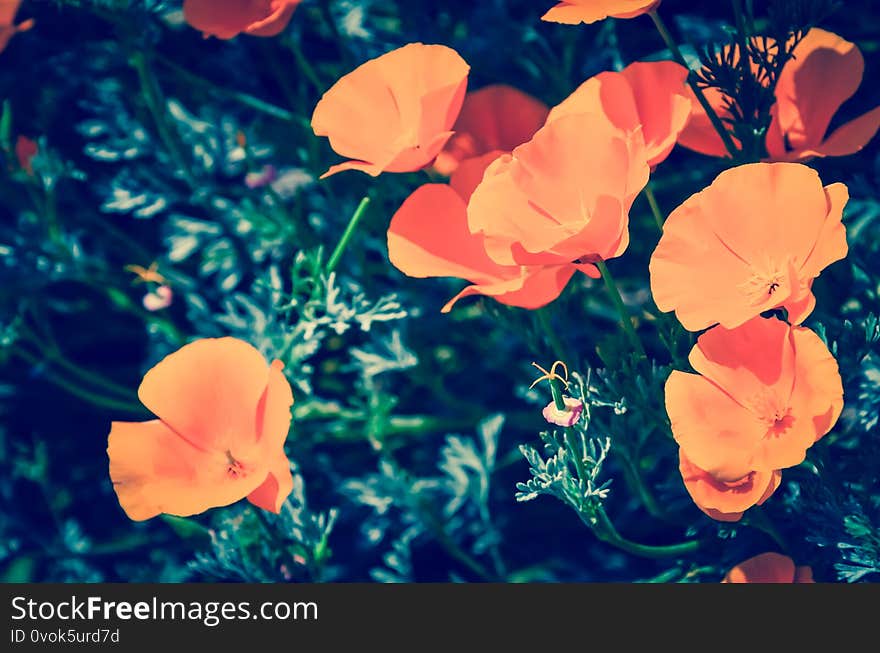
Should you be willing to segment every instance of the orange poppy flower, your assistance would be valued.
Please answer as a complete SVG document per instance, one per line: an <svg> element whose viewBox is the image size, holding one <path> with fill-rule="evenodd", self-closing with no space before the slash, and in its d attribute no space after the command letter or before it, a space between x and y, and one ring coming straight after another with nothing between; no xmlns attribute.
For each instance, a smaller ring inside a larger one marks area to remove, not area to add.
<svg viewBox="0 0 880 653"><path fill-rule="evenodd" d="M792 559L781 554L769 552L755 556L742 562L730 570L721 583L814 583L811 566L796 566Z"/></svg>
<svg viewBox="0 0 880 653"><path fill-rule="evenodd" d="M660 0L564 0L553 7L542 16L542 20L552 22L575 25L582 23L588 24L603 20L608 17L619 18L632 18L652 11L660 4Z"/></svg>
<svg viewBox="0 0 880 653"><path fill-rule="evenodd" d="M14 24L15 17L22 0L4 0L0 5L0 53L6 48L10 39L16 34L28 30L33 27L34 23L33 19L29 19L18 24Z"/></svg>
<svg viewBox="0 0 880 653"><path fill-rule="evenodd" d="M468 231L466 198L472 189L470 181L455 178L465 167L461 165L453 176L452 185L438 184L425 184L410 195L393 217L388 230L388 245L389 259L393 265L410 277L458 277L473 283L455 296L441 310L447 313L459 299L472 295L490 296L500 303L526 308L538 308L555 300L579 266L569 264L541 266L500 265L488 257L484 245L484 236Z"/></svg>
<svg viewBox="0 0 880 653"><path fill-rule="evenodd" d="M698 331L718 323L731 329L770 309L785 308L792 323L800 323L810 314L816 303L810 286L826 266L845 257L848 252L845 229L841 222L842 211L849 198L846 186L836 183L824 187L817 173L805 165L793 163L755 163L723 171L709 187L689 198L670 215L663 228L663 235L650 261L650 282L654 300L662 312L674 311L685 329Z"/></svg>
<svg viewBox="0 0 880 653"><path fill-rule="evenodd" d="M539 100L510 86L498 84L488 86L467 94L460 113L453 127L454 133L435 162L434 167L440 174L450 175L461 161L486 154L491 151L508 152L530 139L546 120L550 108Z"/></svg>
<svg viewBox="0 0 880 653"><path fill-rule="evenodd" d="M692 104L686 82L688 70L679 64L671 61L654 62L635 62L619 72L603 72L587 80L565 100L551 111L548 121L575 113L604 113L616 127L628 132L640 132L644 139L649 163L652 167L663 161L670 153L689 118Z"/></svg>
<svg viewBox="0 0 880 653"><path fill-rule="evenodd" d="M864 59L857 46L830 32L813 27L794 49L794 58L785 63L775 90L776 102L772 110L772 119L765 141L769 161L804 161L816 157L850 155L862 149L875 135L880 127L880 106L828 133L832 119L844 102L854 95L863 80ZM702 107L694 101L691 120L679 138L680 145L711 156L729 156ZM724 106L728 99L716 89L708 89L705 95L721 118L728 117Z"/></svg>
<svg viewBox="0 0 880 653"><path fill-rule="evenodd" d="M418 170L432 163L452 135L452 130L465 96L469 66L454 50L445 46L411 43L367 62L343 77L326 92L316 107L312 119L312 127L317 136L327 136L334 151L352 160L331 167L322 177L353 168L375 177L383 172L409 172Z"/></svg>
<svg viewBox="0 0 880 653"><path fill-rule="evenodd" d="M553 120L535 134L533 139L491 163L470 199L467 210L469 231L483 235L488 257L500 265L566 265L575 263L592 276L600 275L593 262L619 256L628 246L628 212L635 198L648 181L649 172L642 140L619 130L602 115L572 114Z"/></svg>
<svg viewBox="0 0 880 653"><path fill-rule="evenodd" d="M231 39L241 33L263 37L273 37L281 33L286 27L301 0L225 0L221 3L214 0L184 0L183 9L185 20L194 28L203 32L205 38L212 36L222 39Z"/></svg>
<svg viewBox="0 0 880 653"><path fill-rule="evenodd" d="M36 142L20 134L16 141L15 152L20 168L30 175L34 174L32 163L33 158L38 154L39 149Z"/></svg>
<svg viewBox="0 0 880 653"><path fill-rule="evenodd" d="M803 462L808 448L832 429L843 407L843 391L837 363L820 338L809 329L791 326L779 320L758 317L733 330L716 327L701 335L688 358L697 375L674 370L665 384L665 401L673 434L688 461L719 481L736 484L753 472L771 473Z"/></svg>
<svg viewBox="0 0 880 653"><path fill-rule="evenodd" d="M210 508L228 505L245 497L254 505L277 513L291 490L293 482L284 448L290 424L293 398L290 386L282 372L283 364L276 360L270 366L253 346L233 338L198 340L167 356L146 374L138 390L139 399L159 418L148 422L113 422L108 441L111 480L122 508L132 520L144 520L162 513L184 516L200 513Z"/></svg>
<svg viewBox="0 0 880 653"><path fill-rule="evenodd" d="M706 514L715 520L729 522L739 521L745 511L755 505L761 505L775 492L781 481L781 471L750 471L742 477L731 481L722 481L692 463L681 448L679 454L679 469L686 489L696 505Z"/></svg>

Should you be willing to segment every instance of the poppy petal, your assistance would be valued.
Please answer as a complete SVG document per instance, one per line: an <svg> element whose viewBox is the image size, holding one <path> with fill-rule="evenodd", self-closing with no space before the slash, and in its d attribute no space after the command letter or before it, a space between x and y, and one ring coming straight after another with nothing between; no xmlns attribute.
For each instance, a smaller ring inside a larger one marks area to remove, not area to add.
<svg viewBox="0 0 880 653"><path fill-rule="evenodd" d="M234 338L208 339L194 341L166 357L145 374L138 391L141 402L171 428L198 448L217 452L230 451L240 452L257 441L257 407L266 388L269 377L269 368L263 356L253 346Z"/></svg>
<svg viewBox="0 0 880 653"><path fill-rule="evenodd" d="M247 496L248 501L259 508L278 514L283 504L293 489L293 479L290 468L290 462L283 452L272 461L268 474L264 482Z"/></svg>
<svg viewBox="0 0 880 653"><path fill-rule="evenodd" d="M292 417L291 410L294 400L292 389L283 372L284 363L275 359L270 366L268 382L258 405L256 430L258 442L269 455L273 455L279 450L283 450L283 446L288 436Z"/></svg>
<svg viewBox="0 0 880 653"><path fill-rule="evenodd" d="M777 553L765 553L749 559L732 568L724 578L722 583L793 583L795 576L795 565L791 558Z"/></svg>
<svg viewBox="0 0 880 653"><path fill-rule="evenodd" d="M500 303L527 309L535 309L543 307L558 298L565 286L578 268L573 265L558 265L556 266L542 266L522 267L517 277L491 282L478 284L467 287L460 292L445 305L441 312L448 312L458 300L466 296L477 295L491 296Z"/></svg>
<svg viewBox="0 0 880 653"><path fill-rule="evenodd" d="M108 454L110 462L110 477L121 506L131 520L141 521L163 513L180 516L197 514L214 507L229 505L245 497L257 487L265 476L258 468L251 474L234 477L229 475L224 454L202 450L185 440L160 420L139 423L113 422L108 440Z"/></svg>

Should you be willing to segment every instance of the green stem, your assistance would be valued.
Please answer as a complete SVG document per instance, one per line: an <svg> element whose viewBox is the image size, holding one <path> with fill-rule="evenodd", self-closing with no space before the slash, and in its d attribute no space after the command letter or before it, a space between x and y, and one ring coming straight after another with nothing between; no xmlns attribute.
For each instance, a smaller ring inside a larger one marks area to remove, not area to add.
<svg viewBox="0 0 880 653"><path fill-rule="evenodd" d="M739 151L730 134L697 83L692 73L690 71L687 78L688 83L721 139L725 147L732 158L737 159ZM649 13L661 37L677 62L690 70L688 65L681 51L656 10Z"/></svg>
<svg viewBox="0 0 880 653"><path fill-rule="evenodd" d="M175 62L161 55L155 55L155 60L179 76L188 83L202 87L213 94L219 96L225 96L243 105L284 121L296 121L297 117L289 111L258 98L248 94L219 86L213 82L197 75L184 68Z"/></svg>
<svg viewBox="0 0 880 653"><path fill-rule="evenodd" d="M593 529L598 538L605 542L631 554L642 557L657 559L671 557L680 557L692 554L700 548L700 541L693 540L670 545L659 546L647 545L631 541L621 536L601 506L596 513L596 522Z"/></svg>
<svg viewBox="0 0 880 653"><path fill-rule="evenodd" d="M487 582L501 582L504 580L491 573L487 568L461 548L448 534L443 523L434 513L432 506L423 500L418 500L418 508L437 540L450 556L462 564L478 577Z"/></svg>
<svg viewBox="0 0 880 653"><path fill-rule="evenodd" d="M370 202L370 197L363 197L348 223L343 234L331 255L325 269L328 275L336 269L349 242L352 238L360 221L368 209Z"/></svg>
<svg viewBox="0 0 880 653"><path fill-rule="evenodd" d="M307 79L318 93L321 94L326 90L326 86L321 80L315 69L304 54L296 41L292 40L288 42L288 46L293 54L297 64Z"/></svg>
<svg viewBox="0 0 880 653"><path fill-rule="evenodd" d="M136 404L104 396L86 389L61 376L52 370L48 369L44 371L45 378L74 396L100 407L112 410L138 415L146 414L147 410ZM26 361L35 366L41 365L44 361L21 349L14 352Z"/></svg>
<svg viewBox="0 0 880 653"><path fill-rule="evenodd" d="M631 345L637 354L642 358L647 358L647 353L634 327L631 316L625 306L618 288L605 262L600 259L596 263L606 287L620 317L620 323L629 340Z"/></svg>
<svg viewBox="0 0 880 653"><path fill-rule="evenodd" d="M151 115L160 138L169 153L186 180L193 189L197 186L173 127L167 122L166 105L162 92L146 54L142 52L136 52L131 55L130 61L137 73L143 98Z"/></svg>
<svg viewBox="0 0 880 653"><path fill-rule="evenodd" d="M791 551L784 537L779 533L769 519L761 506L754 506L747 514L743 521L746 525L761 531L767 535L785 552Z"/></svg>
<svg viewBox="0 0 880 653"><path fill-rule="evenodd" d="M644 188L643 192L648 202L655 222L659 230L662 232L664 223L664 216L656 199L652 186L650 182Z"/></svg>
<svg viewBox="0 0 880 653"><path fill-rule="evenodd" d="M659 505L651 490L645 482L638 468L638 463L632 460L627 453L622 453L620 457L623 463L624 475L631 490L636 493L650 515L662 521L670 521L669 517L663 509Z"/></svg>
<svg viewBox="0 0 880 653"><path fill-rule="evenodd" d="M543 307L534 311L535 318L541 330L545 336L556 359L565 362L566 356L566 349L559 336L553 328L550 320L548 307Z"/></svg>

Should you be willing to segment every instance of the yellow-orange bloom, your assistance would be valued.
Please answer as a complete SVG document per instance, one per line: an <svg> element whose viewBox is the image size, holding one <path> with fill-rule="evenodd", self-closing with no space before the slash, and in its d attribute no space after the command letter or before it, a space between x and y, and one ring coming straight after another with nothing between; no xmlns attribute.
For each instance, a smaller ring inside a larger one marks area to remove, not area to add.
<svg viewBox="0 0 880 653"><path fill-rule="evenodd" d="M317 105L312 118L312 126L316 135L328 137L333 148L339 155L353 159L331 167L323 176L328 176L344 170L355 169L376 177L383 172L409 172L421 169L432 163L452 135L452 128L461 109L466 90L469 65L453 50L445 46L411 43L363 64L342 78L327 91Z"/></svg>
<svg viewBox="0 0 880 653"><path fill-rule="evenodd" d="M603 20L608 17L619 18L632 18L652 11L660 4L660 0L563 0L553 7L541 19L547 21L574 25L582 23L587 24Z"/></svg>
<svg viewBox="0 0 880 653"><path fill-rule="evenodd" d="M253 346L233 338L198 340L167 356L146 374L138 390L140 400L159 418L145 423L113 422L108 440L109 469L115 492L124 511L132 520L144 520L162 513L185 516L233 503L245 497L254 505L277 513L294 485L284 447L291 420L292 393L278 360L269 365Z"/></svg>
<svg viewBox="0 0 880 653"><path fill-rule="evenodd" d="M628 213L635 198L647 182L649 174L643 140L616 128L603 115L571 114L553 120L535 134L533 139L491 163L470 199L467 210L469 231L483 235L488 258L502 265L555 265L580 264L583 271L595 277L600 276L594 262L619 256L628 246Z"/></svg>
<svg viewBox="0 0 880 653"><path fill-rule="evenodd" d="M615 126L626 132L639 133L644 138L648 163L653 167L665 159L673 148L680 133L689 119L692 104L686 84L688 72L686 68L677 63L669 61L654 62L635 62L619 72L603 72L587 80L566 99L551 111L548 122L573 113L604 113Z"/></svg>
<svg viewBox="0 0 880 653"><path fill-rule="evenodd" d="M828 133L832 119L842 105L855 94L863 79L864 59L857 46L835 34L813 27L795 48L794 57L784 65L775 89L776 102L772 110L772 119L765 141L769 161L804 161L816 157L850 155L862 149L875 135L880 127L880 106ZM683 146L711 156L730 156L702 107L694 100L691 119L678 140ZM726 110L727 97L716 89L709 88L704 94L721 118L729 117Z"/></svg>
<svg viewBox="0 0 880 653"><path fill-rule="evenodd" d="M811 566L796 566L792 559L781 554L769 552L755 556L740 563L731 569L721 583L814 583Z"/></svg>
<svg viewBox="0 0 880 653"><path fill-rule="evenodd" d="M454 133L435 162L434 167L440 174L450 175L462 161L481 156L493 151L508 152L532 138L535 133L545 123L549 110L545 104L533 97L509 85L495 84L467 93L460 113L453 127Z"/></svg>
<svg viewBox="0 0 880 653"><path fill-rule="evenodd" d="M709 187L689 198L670 215L663 228L663 235L650 261L650 282L654 300L662 312L674 311L685 329L698 331L718 323L731 329L770 309L785 308L792 323L801 323L814 309L815 299L810 286L824 268L847 255L846 231L841 221L843 209L848 200L848 190L843 184L835 183L824 187L817 173L806 166L794 163L759 163L741 166L722 172Z"/></svg>
<svg viewBox="0 0 880 653"><path fill-rule="evenodd" d="M16 34L27 30L33 27L34 21L29 19L18 24L13 23L22 0L4 0L0 5L0 52L4 51L11 38Z"/></svg>
<svg viewBox="0 0 880 653"><path fill-rule="evenodd" d="M301 0L224 0L220 3L216 0L184 0L183 9L185 20L194 28L203 32L204 37L214 36L221 39L231 39L241 33L263 37L274 37L284 30Z"/></svg>
<svg viewBox="0 0 880 653"><path fill-rule="evenodd" d="M689 460L682 449L679 449L679 469L686 489L697 507L710 517L718 521L733 522L740 520L744 512L753 506L762 504L775 492L781 481L781 471L777 470L770 472L753 470L739 478L729 481L719 480Z"/></svg>
<svg viewBox="0 0 880 653"><path fill-rule="evenodd" d="M836 361L820 338L805 327L793 327L780 320L758 317L733 330L716 327L701 335L688 358L697 375L674 370L665 385L665 401L673 434L687 460L720 482L736 483L753 473L770 473L802 463L808 448L832 429L843 407L843 388Z"/></svg>

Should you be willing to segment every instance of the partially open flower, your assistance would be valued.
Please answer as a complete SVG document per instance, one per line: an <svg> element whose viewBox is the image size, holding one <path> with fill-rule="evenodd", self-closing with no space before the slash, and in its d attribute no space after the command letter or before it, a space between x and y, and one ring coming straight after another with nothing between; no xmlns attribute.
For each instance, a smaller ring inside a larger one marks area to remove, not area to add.
<svg viewBox="0 0 880 653"><path fill-rule="evenodd" d="M549 109L544 103L513 87L500 84L485 87L467 94L460 113L453 127L454 133L435 162L434 168L442 174L450 175L462 161L495 151L499 154L509 152L530 139L545 123Z"/></svg>
<svg viewBox="0 0 880 653"><path fill-rule="evenodd" d="M564 427L570 427L577 423L580 419L584 411L584 405L582 401L568 396L563 396L563 402L565 405L565 409L561 409L557 408L555 401L551 401L542 411L543 418L549 423Z"/></svg>
<svg viewBox="0 0 880 653"><path fill-rule="evenodd" d="M138 391L139 399L160 418L145 422L113 422L108 440L111 481L122 508L132 520L144 520L163 513L185 517L247 498L254 505L277 513L294 485L284 447L291 420L292 393L278 360L269 365L255 348L239 339L200 339L171 354L146 373Z"/></svg>
<svg viewBox="0 0 880 653"><path fill-rule="evenodd" d="M685 454L683 449L679 449L679 469L686 489L696 505L708 516L719 521L732 522L739 521L745 511L753 506L762 504L775 492L781 481L781 471L760 472L752 470L740 478L729 481L720 480L691 462Z"/></svg>
<svg viewBox="0 0 880 653"><path fill-rule="evenodd" d="M471 232L484 235L487 256L500 265L579 265L581 270L594 277L600 276L594 262L622 255L628 244L628 213L635 198L647 182L649 172L642 138L634 138L613 126L603 115L572 114L550 121L528 142L490 164L468 203L468 224Z"/></svg>
<svg viewBox="0 0 880 653"><path fill-rule="evenodd" d="M660 4L660 0L563 0L549 10L543 15L542 20L573 25L583 23L588 24L603 20L608 17L619 18L633 18L653 10Z"/></svg>
<svg viewBox="0 0 880 653"><path fill-rule="evenodd" d="M807 449L831 430L840 415L843 405L843 390L837 364L821 339L809 329L790 326L781 320L758 317L733 330L716 327L701 335L689 356L690 363L699 375L674 370L665 384L665 400L673 434L687 460L719 481L737 484L754 472L771 473L803 462Z"/></svg>
<svg viewBox="0 0 880 653"><path fill-rule="evenodd" d="M742 562L730 570L721 583L814 583L811 566L796 566L792 559L781 554L769 552L755 556Z"/></svg>
<svg viewBox="0 0 880 653"><path fill-rule="evenodd" d="M222 39L231 39L241 33L263 37L273 37L279 34L285 29L301 0L224 0L220 3L216 0L184 0L183 9L185 20L193 27L203 32L206 38L212 36Z"/></svg>
<svg viewBox="0 0 880 653"><path fill-rule="evenodd" d="M804 161L816 157L850 155L862 149L875 135L880 127L880 106L838 127L829 134L829 126L840 107L856 93L863 79L864 59L857 46L828 31L813 27L794 49L793 58L785 63L775 88L776 102L771 111L772 118L765 141L768 161ZM702 107L694 100L691 119L678 141L685 147L711 156L730 156ZM710 88L706 93L707 98L721 119L729 117L726 109L727 97L716 89Z"/></svg>
<svg viewBox="0 0 880 653"><path fill-rule="evenodd" d="M723 171L708 188L692 196L671 213L664 225L663 235L650 261L650 283L654 300L662 312L674 311L684 327L694 332L718 323L732 329L769 309L785 308L792 323L801 323L812 311L816 303L811 288L814 279L830 264L845 257L848 251L846 231L840 219L849 194L846 186L837 182L824 187L817 173L807 166L793 163L755 163Z"/></svg>
<svg viewBox="0 0 880 653"><path fill-rule="evenodd" d="M687 69L679 64L669 61L632 63L620 72L603 72L587 80L566 99L551 111L548 122L573 113L604 113L615 126L627 133L639 134L644 140L649 165L656 166L667 157L673 148L680 133L689 119L691 110L691 99L686 85Z"/></svg>
<svg viewBox="0 0 880 653"><path fill-rule="evenodd" d="M365 63L343 77L326 92L316 107L312 119L312 126L316 135L328 137L333 148L338 154L351 160L331 167L323 176L329 176L344 170L355 169L376 177L383 172L409 172L421 169L432 163L452 135L452 130L465 96L469 66L454 50L445 46L411 43Z"/></svg>
<svg viewBox="0 0 880 653"><path fill-rule="evenodd" d="M16 34L31 29L35 22L31 19L26 20L18 24L14 23L16 15L22 0L4 0L0 5L0 53L6 48L10 39Z"/></svg>

